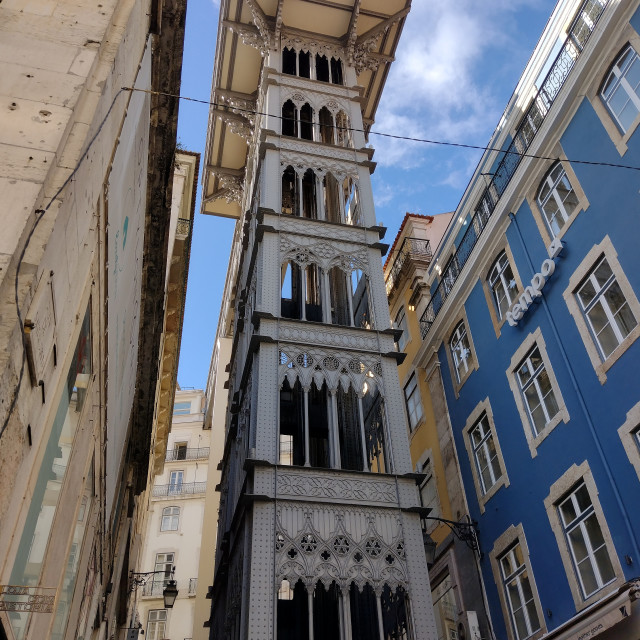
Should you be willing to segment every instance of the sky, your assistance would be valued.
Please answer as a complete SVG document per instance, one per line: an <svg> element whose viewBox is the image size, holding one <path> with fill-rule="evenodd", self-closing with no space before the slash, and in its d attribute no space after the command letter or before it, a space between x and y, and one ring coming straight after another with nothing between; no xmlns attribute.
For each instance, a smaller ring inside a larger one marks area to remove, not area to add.
<svg viewBox="0 0 640 640"><path fill-rule="evenodd" d="M436 0L413 0L376 116L372 131L482 146L488 142L555 5L554 0ZM368 142L374 146L377 166L372 178L377 220L388 228L385 242L392 243L406 212L434 215L455 209L480 157L480 152L383 138L372 133ZM232 220L200 214L201 183L198 188L178 377L181 388L205 388L213 346L234 226ZM220 3L214 0L188 0L181 95L209 101ZM204 162L208 106L181 100L177 138L184 149L201 153L201 176Z"/></svg>

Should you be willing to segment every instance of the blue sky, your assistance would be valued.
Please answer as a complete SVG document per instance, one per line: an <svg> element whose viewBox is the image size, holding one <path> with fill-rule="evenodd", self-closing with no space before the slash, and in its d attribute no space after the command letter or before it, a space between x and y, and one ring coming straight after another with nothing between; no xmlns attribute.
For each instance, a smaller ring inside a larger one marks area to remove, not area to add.
<svg viewBox="0 0 640 640"><path fill-rule="evenodd" d="M414 137L486 145L509 99L554 6L554 0L424 0L414 0L412 5L372 130ZM377 168L372 177L377 219L389 228L385 240L391 244L406 211L433 215L455 209L480 156L480 152L392 140L371 134L369 142L374 146ZM181 387L205 387L216 329L234 224L232 220L200 215L201 188L199 184L178 378ZM181 95L209 100L219 4L213 0L189 0L188 5ZM184 148L204 154L208 110L206 105L181 101L178 136Z"/></svg>

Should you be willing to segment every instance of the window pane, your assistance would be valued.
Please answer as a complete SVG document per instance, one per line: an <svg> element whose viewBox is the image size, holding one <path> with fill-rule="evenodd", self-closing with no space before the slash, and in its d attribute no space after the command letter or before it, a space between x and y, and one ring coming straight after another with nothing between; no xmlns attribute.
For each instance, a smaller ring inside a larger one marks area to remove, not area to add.
<svg viewBox="0 0 640 640"><path fill-rule="evenodd" d="M589 278L585 283L578 292L578 296L584 308L586 308L596 295L596 291L593 282Z"/></svg>

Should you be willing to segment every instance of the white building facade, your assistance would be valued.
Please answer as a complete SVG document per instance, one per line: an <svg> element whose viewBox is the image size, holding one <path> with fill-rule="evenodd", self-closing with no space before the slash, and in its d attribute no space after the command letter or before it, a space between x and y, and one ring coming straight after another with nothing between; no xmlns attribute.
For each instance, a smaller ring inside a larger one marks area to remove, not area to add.
<svg viewBox="0 0 640 640"><path fill-rule="evenodd" d="M203 211L215 214L239 216L220 321L230 323L233 337L215 576L213 589L212 638L260 638L421 639L436 637L420 520L420 502L409 453L405 412L397 370L398 358L390 323L381 260L383 229L376 224L370 178L373 165L364 133L371 124L383 82L409 8L409 2L350 2L339 8L287 0L278 3L222 2L213 100L230 105L213 109L209 130Z"/></svg>
<svg viewBox="0 0 640 640"><path fill-rule="evenodd" d="M145 582L137 587L131 627L144 629L147 640L161 640L165 638L187 639L193 637L195 601L210 452L210 430L204 429L204 393L200 390L177 390L175 397L172 424L162 473L156 476L151 493L145 533L138 570L142 573L159 572L146 577ZM170 579L176 579L178 594L172 609L164 608L163 591Z"/></svg>

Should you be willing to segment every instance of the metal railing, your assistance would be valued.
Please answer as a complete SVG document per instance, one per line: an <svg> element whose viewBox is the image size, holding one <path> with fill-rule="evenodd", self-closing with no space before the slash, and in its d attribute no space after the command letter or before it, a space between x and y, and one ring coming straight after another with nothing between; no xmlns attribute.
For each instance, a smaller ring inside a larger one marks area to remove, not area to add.
<svg viewBox="0 0 640 640"><path fill-rule="evenodd" d="M206 492L206 482L190 482L192 483L187 483L163 485L155 485L152 490L152 497L169 497L200 494Z"/></svg>
<svg viewBox="0 0 640 640"><path fill-rule="evenodd" d="M192 595L196 593L197 587L198 578L191 578L189 581L188 590L188 594Z"/></svg>
<svg viewBox="0 0 640 640"><path fill-rule="evenodd" d="M562 47L553 62L538 92L523 117L509 146L506 150L490 182L473 210L474 214L468 228L456 250L453 257L442 272L439 284L432 294L431 299L420 319L421 337L425 338L464 266L495 208L499 199L505 191L519 164L541 126L554 101L593 31L609 0L585 0L582 4L576 18Z"/></svg>
<svg viewBox="0 0 640 640"><path fill-rule="evenodd" d="M397 251L386 279L386 291L388 296L395 286L404 267L409 259L419 260L424 262L428 265L431 261L433 255L431 249L429 240L410 237L406 237Z"/></svg>
<svg viewBox="0 0 640 640"><path fill-rule="evenodd" d="M210 447L201 447L199 448L178 448L171 450L167 450L166 454L165 461L176 461L189 460L208 459L210 450Z"/></svg>

